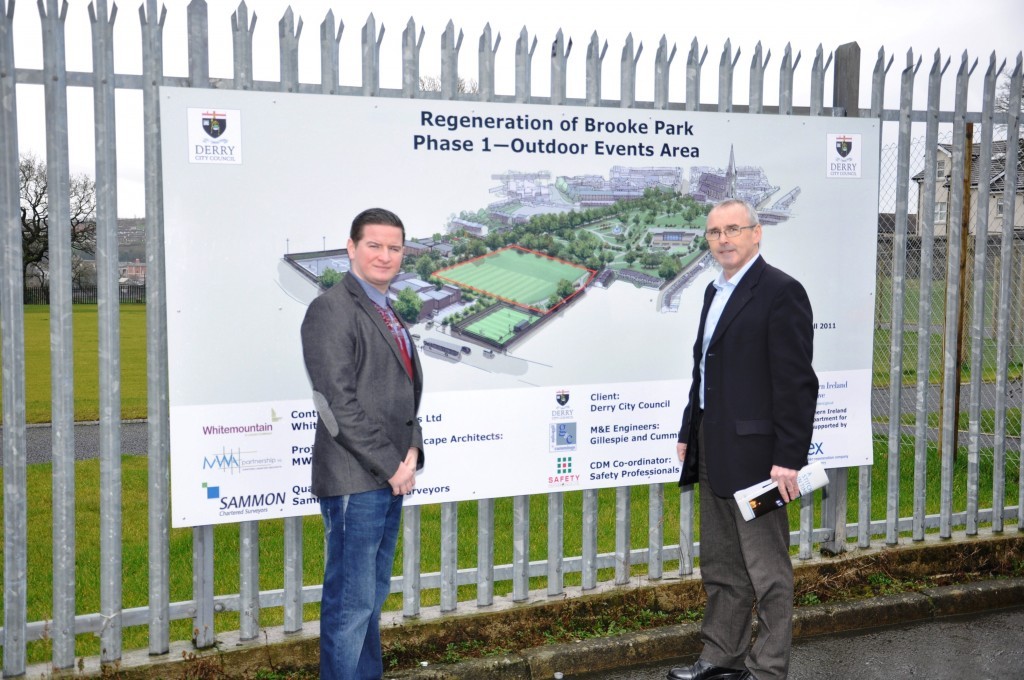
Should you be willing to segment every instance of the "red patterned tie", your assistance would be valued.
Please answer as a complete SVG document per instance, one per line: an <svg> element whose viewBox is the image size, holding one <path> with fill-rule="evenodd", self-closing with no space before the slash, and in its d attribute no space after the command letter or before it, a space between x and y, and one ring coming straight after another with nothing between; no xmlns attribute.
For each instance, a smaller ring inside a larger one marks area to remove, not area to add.
<svg viewBox="0 0 1024 680"><path fill-rule="evenodd" d="M382 319L388 327L395 340L398 345L407 372L410 378L413 378L413 367L410 350L406 334L404 329L394 312L389 306L382 307L375 304L376 307Z"/></svg>

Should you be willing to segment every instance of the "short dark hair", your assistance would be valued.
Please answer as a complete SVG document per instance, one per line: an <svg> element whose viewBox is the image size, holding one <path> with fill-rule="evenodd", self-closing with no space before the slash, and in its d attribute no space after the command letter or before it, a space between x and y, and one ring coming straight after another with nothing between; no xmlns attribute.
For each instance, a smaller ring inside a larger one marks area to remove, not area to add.
<svg viewBox="0 0 1024 680"><path fill-rule="evenodd" d="M350 230L350 238L354 243L358 243L362 239L365 226L374 224L379 225L393 226L401 229L403 241L405 240L405 229L402 220L394 213L388 210L381 208L371 208L361 212L353 219Z"/></svg>

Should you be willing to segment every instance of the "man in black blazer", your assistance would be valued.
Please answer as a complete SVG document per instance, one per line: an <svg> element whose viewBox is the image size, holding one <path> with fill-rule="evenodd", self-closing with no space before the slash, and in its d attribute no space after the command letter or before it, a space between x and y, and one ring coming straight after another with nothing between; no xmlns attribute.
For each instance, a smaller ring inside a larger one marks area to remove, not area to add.
<svg viewBox="0 0 1024 680"><path fill-rule="evenodd" d="M792 633L793 581L787 510L773 511L746 523L733 498L733 492L770 478L778 482L780 493L786 502L798 496L797 471L807 463L819 382L812 368L812 312L806 292L798 281L766 263L758 251L763 231L754 208L743 200L731 199L718 204L708 215L706 234L711 252L722 268L720 277L706 289L694 355L693 379L676 449L683 468L681 485L699 481L700 535L700 571L708 599L702 630L704 649L694 665L670 670L670 680L746 679L775 680L787 677ZM759 624L756 643L751 647L751 611L755 604Z"/></svg>
<svg viewBox="0 0 1024 680"><path fill-rule="evenodd" d="M414 488L416 471L423 465L422 434L417 415L422 389L421 367L409 332L390 306L387 289L402 265L405 229L397 215L381 208L361 212L352 223L348 245L351 270L342 280L311 303L301 328L304 359L313 389L313 401L319 415L312 454L312 493L319 497L325 528L325 570L321 604L320 677L346 680L380 678L383 674L379 629L380 612L389 590L403 497Z"/></svg>

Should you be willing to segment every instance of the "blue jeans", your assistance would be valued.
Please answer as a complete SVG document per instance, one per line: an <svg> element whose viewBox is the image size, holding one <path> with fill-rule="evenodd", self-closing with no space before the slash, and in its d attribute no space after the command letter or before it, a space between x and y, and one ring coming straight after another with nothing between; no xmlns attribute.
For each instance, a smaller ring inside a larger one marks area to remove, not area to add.
<svg viewBox="0 0 1024 680"><path fill-rule="evenodd" d="M403 496L393 496L389 488L350 495L319 498L325 529L325 570L321 607L320 672L322 679L354 680L379 679L383 674L379 626L381 610L389 590L402 506Z"/></svg>

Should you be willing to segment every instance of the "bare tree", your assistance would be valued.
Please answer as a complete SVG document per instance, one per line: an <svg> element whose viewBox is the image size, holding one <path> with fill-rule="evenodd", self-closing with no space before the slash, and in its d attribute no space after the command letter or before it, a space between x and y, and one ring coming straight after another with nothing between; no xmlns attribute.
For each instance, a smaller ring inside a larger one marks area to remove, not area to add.
<svg viewBox="0 0 1024 680"><path fill-rule="evenodd" d="M49 250L49 215L47 170L45 162L31 154L21 155L19 165L23 263L23 277L27 281L30 276L37 278L42 286L46 287ZM70 176L70 212L71 244L74 249L89 253L95 253L96 205L95 181L84 173Z"/></svg>
<svg viewBox="0 0 1024 680"><path fill-rule="evenodd" d="M994 105L997 112L1005 112L1009 111L1010 99L1010 91L1011 79L1009 75L1004 74L999 80L997 87ZM994 127L998 133L1005 134L1006 129L1006 125L998 125ZM1022 99L1021 106L1021 112L1024 113L1024 99ZM1024 136L1024 126L1021 129L1021 135Z"/></svg>
<svg viewBox="0 0 1024 680"><path fill-rule="evenodd" d="M457 83L457 92L463 94L475 94L479 92L479 86L476 80L459 77ZM427 91L440 92L442 88L440 78L435 76L420 76L420 90Z"/></svg>

